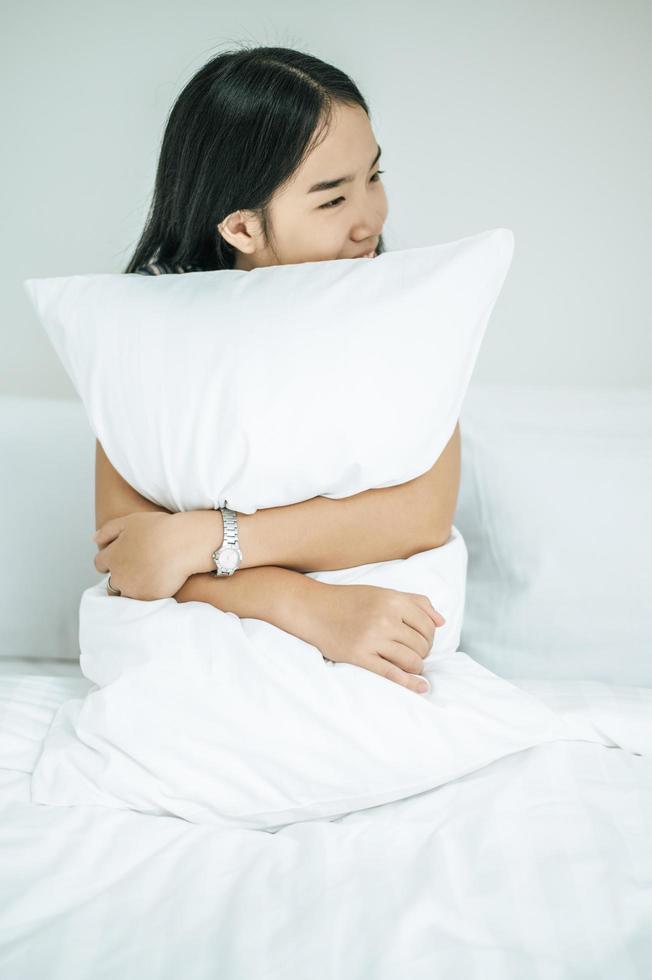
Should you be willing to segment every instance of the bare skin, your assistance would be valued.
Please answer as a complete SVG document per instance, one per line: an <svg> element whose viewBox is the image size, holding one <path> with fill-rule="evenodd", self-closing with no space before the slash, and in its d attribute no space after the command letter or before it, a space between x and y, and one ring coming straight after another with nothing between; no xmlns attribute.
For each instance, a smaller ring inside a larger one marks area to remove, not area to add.
<svg viewBox="0 0 652 980"><path fill-rule="evenodd" d="M178 602L203 601L240 616L264 619L316 646L328 660L357 664L418 692L424 660L431 648L435 631L445 621L426 596L364 585L327 585L302 573L401 558L444 544L449 536L458 496L460 476L460 423L441 455L427 473L399 486L369 490L341 500L319 497L288 506L261 510L252 515L237 514L243 561L234 576L215 578L211 554L222 542L222 519L218 511L200 510L174 514L144 498L122 478L96 443L96 570L111 573L111 583L127 597L143 599L174 597ZM249 270L265 265L355 257L374 250L387 215L387 198L373 161L378 149L367 115L360 108L338 107L325 139L308 154L289 183L277 191L271 206L272 236L265 244L257 216L242 210L230 214L217 228L238 251L235 268ZM354 179L332 190L309 192L313 184L349 175Z"/></svg>

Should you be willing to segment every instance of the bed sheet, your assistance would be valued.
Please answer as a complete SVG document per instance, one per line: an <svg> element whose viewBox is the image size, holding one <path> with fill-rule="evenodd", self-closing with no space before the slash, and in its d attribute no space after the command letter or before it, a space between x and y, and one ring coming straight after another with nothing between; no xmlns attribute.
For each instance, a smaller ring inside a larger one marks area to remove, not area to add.
<svg viewBox="0 0 652 980"><path fill-rule="evenodd" d="M511 679L591 731L599 730L605 741L555 741L515 753L460 779L416 796L325 821L294 824L275 831L225 830L167 817L90 806L54 807L30 803L30 774L58 704L91 686L84 677L7 673L0 675L0 976L4 980L178 980L358 980L453 980L649 980L652 963L652 690L585 681L560 682Z"/></svg>

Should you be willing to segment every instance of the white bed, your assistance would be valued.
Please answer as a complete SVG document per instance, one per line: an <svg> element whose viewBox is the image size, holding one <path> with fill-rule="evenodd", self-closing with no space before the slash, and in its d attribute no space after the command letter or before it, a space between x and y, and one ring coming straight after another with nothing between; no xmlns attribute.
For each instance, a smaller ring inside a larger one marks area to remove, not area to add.
<svg viewBox="0 0 652 980"><path fill-rule="evenodd" d="M541 493L535 440L565 501L581 500L581 470L571 486L550 458L553 407L574 414L559 438L560 460L568 457L569 427L578 431L588 473L591 452L609 461L609 448L586 429L589 420L611 419L612 449L619 445L617 423L628 430L626 459L639 468L646 457L649 475L652 391L618 394L474 387L462 418L463 479L456 521L469 544L468 625L460 648L575 721L578 740L556 741L517 752L432 791L327 821L301 822L274 832L218 829L178 819L92 806L49 806L30 803L30 775L57 707L92 686L79 669L75 617L79 593L98 578L93 568L93 442L79 404L4 398L1 406L3 457L12 476L2 532L14 564L3 573L0 663L0 979L5 980L213 980L432 980L645 980L652 975L652 686L650 678L650 609L641 603L634 623L619 594L649 583L650 565L628 569L622 557L652 547L649 512L630 472L622 472L622 526L638 529L637 543L604 546L605 567L611 568L614 611L586 596L586 609L595 608L595 636L578 646L573 627L584 622L580 593L552 624L532 617L529 645L500 625L507 663L521 665L523 670L499 670L497 637L488 635L488 576L511 582L521 618L528 589L534 609L550 592L541 560L536 578L514 582L497 567L488 570L481 556L504 557L497 543L511 540L496 524L490 476L474 455L479 437L492 447L490 458L499 461L510 404L532 454L521 466ZM563 668L550 652L545 630L553 628L565 655ZM497 487L504 501L513 490L504 466ZM590 567L574 573L590 585Z"/></svg>

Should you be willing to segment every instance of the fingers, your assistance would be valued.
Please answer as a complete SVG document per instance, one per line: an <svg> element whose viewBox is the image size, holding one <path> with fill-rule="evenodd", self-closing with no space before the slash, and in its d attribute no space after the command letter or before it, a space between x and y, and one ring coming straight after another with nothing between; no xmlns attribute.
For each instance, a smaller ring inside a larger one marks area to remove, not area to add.
<svg viewBox="0 0 652 980"><path fill-rule="evenodd" d="M391 661L386 659L380 654L376 655L370 655L362 665L366 668L376 673L417 693L427 693L430 689L430 683L425 677L419 676L405 671Z"/></svg>
<svg viewBox="0 0 652 980"><path fill-rule="evenodd" d="M94 540L100 549L105 547L115 539L123 529L120 518L115 518L104 523L92 536L92 540Z"/></svg>
<svg viewBox="0 0 652 980"><path fill-rule="evenodd" d="M418 622L416 617L412 617L410 623L403 621L392 630L392 639L411 648L424 658L428 655L434 640L435 628L431 619L422 613L423 619Z"/></svg>
<svg viewBox="0 0 652 980"><path fill-rule="evenodd" d="M440 627L444 625L446 621L444 616L437 610L436 610L427 596L421 594L417 594L407 593L433 620L436 627Z"/></svg>
<svg viewBox="0 0 652 980"><path fill-rule="evenodd" d="M404 671L411 674L419 674L423 672L423 661L427 653L422 655L411 646L399 641L388 641L388 642L378 646L377 653L381 656L393 663ZM411 636L416 636L413 630Z"/></svg>
<svg viewBox="0 0 652 980"><path fill-rule="evenodd" d="M111 571L110 565L112 561L112 553L113 551L112 542L98 552L94 557L94 564L97 571L104 573Z"/></svg>
<svg viewBox="0 0 652 980"><path fill-rule="evenodd" d="M107 559L106 548L97 553L94 557L94 566L98 572L105 573L110 571L109 565Z"/></svg>

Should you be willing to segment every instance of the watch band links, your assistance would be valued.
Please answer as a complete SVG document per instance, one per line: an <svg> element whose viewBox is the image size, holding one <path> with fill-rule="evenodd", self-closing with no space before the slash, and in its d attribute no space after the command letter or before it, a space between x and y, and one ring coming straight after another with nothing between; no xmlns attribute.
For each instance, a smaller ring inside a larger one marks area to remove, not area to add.
<svg viewBox="0 0 652 980"><path fill-rule="evenodd" d="M216 576L234 574L236 568L228 569L220 569L219 563L220 553L224 548L235 549L239 552L239 544L236 512L226 506L227 502L225 499L225 505L219 508L222 515L224 531L223 536L223 542L219 549L218 549L211 555L216 563L216 568L210 573Z"/></svg>

